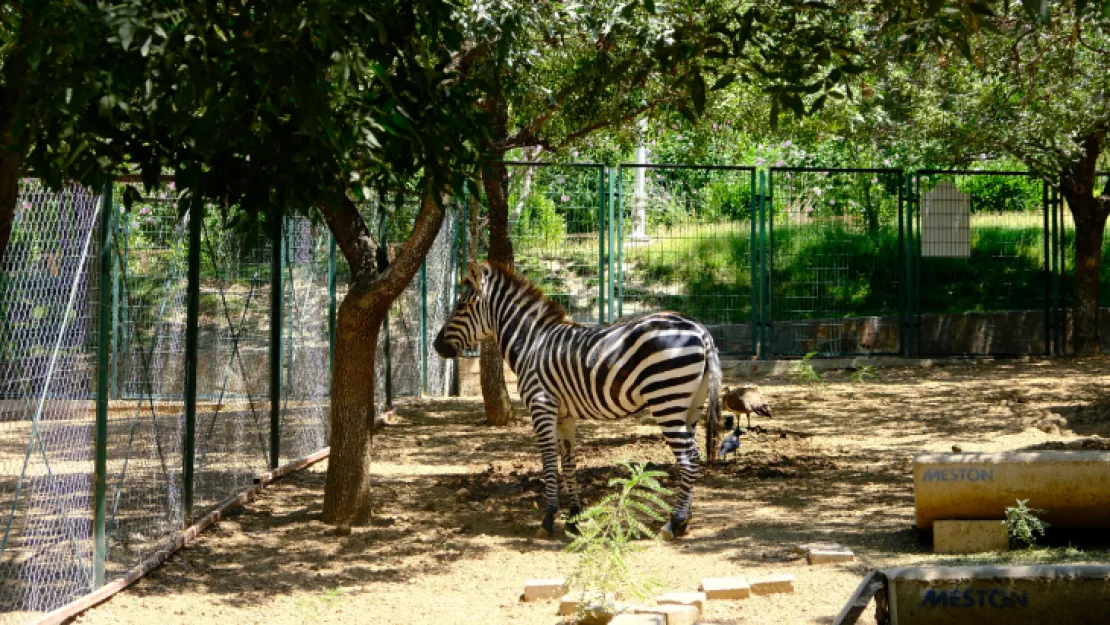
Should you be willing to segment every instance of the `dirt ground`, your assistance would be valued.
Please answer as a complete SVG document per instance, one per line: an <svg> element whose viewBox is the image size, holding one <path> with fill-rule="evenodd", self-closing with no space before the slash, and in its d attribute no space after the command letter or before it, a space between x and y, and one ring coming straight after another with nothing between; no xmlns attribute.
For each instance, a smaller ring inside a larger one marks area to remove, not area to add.
<svg viewBox="0 0 1110 625"><path fill-rule="evenodd" d="M1110 359L1076 361L965 363L925 368L884 368L864 385L852 380L850 372L827 372L825 387L801 386L790 374L754 378L775 408L774 419L755 421L764 432L745 438L738 458L707 472L697 492L690 536L673 543L647 542L635 561L636 571L657 577L668 591L695 590L702 576L794 574L796 592L733 602L708 602L703 623L829 623L867 570L897 565L960 563L968 559L930 554L928 539L913 529L911 458L922 451L1018 450L1033 447L1107 447L1098 437L1110 437ZM409 401L399 406L399 420L375 441L377 512L374 524L341 538L319 520L326 466L322 463L279 482L130 589L76 619L80 624L221 623L554 624L560 621L553 602L520 603L523 580L569 574L576 558L562 551L567 539L539 540L532 538L541 516L539 460L529 426L522 421L507 429L484 427L479 399ZM673 459L650 420L583 425L580 430L586 467L580 473L587 504L601 497L619 459L645 460L671 470ZM1090 536L1055 534L1052 542L1077 548L1013 552L979 558L994 562L1106 560L1107 541ZM857 562L811 567L791 552L795 544L834 540L855 550Z"/></svg>

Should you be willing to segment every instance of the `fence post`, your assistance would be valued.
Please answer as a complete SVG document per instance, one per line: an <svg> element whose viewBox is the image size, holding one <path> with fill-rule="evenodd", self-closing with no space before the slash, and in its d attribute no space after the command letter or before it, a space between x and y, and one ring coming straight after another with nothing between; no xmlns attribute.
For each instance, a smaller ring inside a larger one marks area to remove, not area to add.
<svg viewBox="0 0 1110 625"><path fill-rule="evenodd" d="M920 188L920 174L907 175L905 182L907 199L906 204L905 243L906 323L906 357L912 358L918 355L918 351L915 336L915 320L914 303L915 287L914 274L915 262L913 238L914 207L919 198L915 193Z"/></svg>
<svg viewBox="0 0 1110 625"><path fill-rule="evenodd" d="M1049 203L1048 208L1051 212L1052 245L1051 257L1053 316L1054 314L1053 335L1054 353L1058 356L1064 353L1062 336L1065 319L1060 292L1060 278L1062 271L1061 253L1062 247L1062 219L1058 219L1057 202L1057 193L1055 188L1050 188L1049 193Z"/></svg>
<svg viewBox="0 0 1110 625"><path fill-rule="evenodd" d="M184 514L186 525L192 516L194 483L197 380L198 334L200 264L201 240L203 222L204 204L198 193L190 195L188 257L186 307L186 335L184 409L183 479L184 499Z"/></svg>
<svg viewBox="0 0 1110 625"><path fill-rule="evenodd" d="M117 215L112 196L114 183L110 180L104 187L101 198L100 225L101 230L100 255L99 323L98 328L95 448L94 537L93 589L103 586L107 546L105 526L106 515L107 455L107 437L109 356L114 329L111 325L114 310L113 301L108 296L108 292L113 292L116 284L113 260L114 231L117 223Z"/></svg>
<svg viewBox="0 0 1110 625"><path fill-rule="evenodd" d="M427 318L427 259L426 256L420 267L419 274L420 298L420 350L421 354L420 365L420 382L419 393L422 398L427 394L427 368L428 363Z"/></svg>
<svg viewBox="0 0 1110 625"><path fill-rule="evenodd" d="M271 218L270 228L271 255L270 314L270 349L269 357L270 379L270 469L279 467L281 431L280 424L282 389L282 339L283 321L282 317L284 298L282 269L283 227L283 214Z"/></svg>
<svg viewBox="0 0 1110 625"><path fill-rule="evenodd" d="M608 317L608 321L611 325L614 320L614 282L615 278L614 265L614 241L616 241L614 227L614 183L612 173L612 169L603 166L603 169L607 170L609 180L608 211L608 286L608 303L607 307Z"/></svg>
<svg viewBox="0 0 1110 625"><path fill-rule="evenodd" d="M909 194L905 192L908 185L909 173L903 172L898 182L898 257L903 268L906 262L905 255L906 250L905 241L905 212ZM908 285L904 279L900 281L901 287L898 300L898 312L899 316L898 331L898 355L905 358L907 354L906 331Z"/></svg>
<svg viewBox="0 0 1110 625"><path fill-rule="evenodd" d="M761 214L760 199L757 192L756 179L756 169L751 169L750 174L751 205L750 210L750 237L749 241L750 255L751 332L752 352L753 356L758 356L760 349L758 338L760 325L758 317L760 313L759 306L761 282L758 257L758 246L757 223L758 215Z"/></svg>
<svg viewBox="0 0 1110 625"><path fill-rule="evenodd" d="M768 325L771 316L770 305L770 273L772 269L770 259L767 252L767 229L768 211L772 209L770 199L767 194L767 182L766 172L760 171L759 176L759 199L761 208L759 212L760 224L760 278L759 282L760 296L760 308L761 322L759 330L760 354L760 359L769 359L771 350L768 340ZM775 339L771 331L771 342Z"/></svg>
<svg viewBox="0 0 1110 625"><path fill-rule="evenodd" d="M112 268L111 281L111 290L112 294L110 351L111 355L111 398L118 400L120 396L119 370L120 324L120 260L118 254L113 253L111 257ZM111 204L111 195L103 196L108 202L108 209L117 210ZM114 226L115 233L115 239L119 235L118 226ZM118 220L118 216L114 216L113 224ZM116 245L120 244L117 239Z"/></svg>
<svg viewBox="0 0 1110 625"><path fill-rule="evenodd" d="M383 323L383 355L385 358L385 405L387 408L392 406L393 391L392 386L391 338L390 335L390 314L387 308ZM383 207L379 207L380 212L379 225L380 232L379 237L380 244L386 251L388 256L387 223L388 214Z"/></svg>
<svg viewBox="0 0 1110 625"><path fill-rule="evenodd" d="M1048 181L1042 181L1043 242L1044 306L1044 338L1045 342L1044 353L1047 356L1051 355L1053 342L1052 329L1053 322L1052 317L1052 296L1051 247L1052 230L1050 228L1049 212Z"/></svg>
<svg viewBox="0 0 1110 625"><path fill-rule="evenodd" d="M336 243L334 235L329 234L328 265L328 334L329 338L328 349L329 375L334 375L334 364L337 309L336 290L337 277L336 272L337 254Z"/></svg>
<svg viewBox="0 0 1110 625"><path fill-rule="evenodd" d="M465 223L465 219L459 219L465 209L466 191L464 186L462 202L457 196L455 199L457 208L453 212L453 216L455 228L450 259L450 268L446 275L449 282L446 286L450 289L449 300L449 306L453 309L457 300L458 272L458 266L460 246L461 224ZM448 395L456 397L461 395L458 355L452 360L453 368Z"/></svg>
<svg viewBox="0 0 1110 625"><path fill-rule="evenodd" d="M624 234L623 225L623 168L619 164L616 169L617 173L617 193L616 198L617 204L616 211L617 227L616 231L617 257L617 292L616 296L617 308L617 318L623 317L623 238Z"/></svg>
<svg viewBox="0 0 1110 625"><path fill-rule="evenodd" d="M606 294L606 285L605 256L606 252L605 221L605 185L606 171L604 165L599 168L598 207L598 234L599 238L598 257L598 268L599 286L598 319L599 325L605 323L606 316L605 312L606 308L605 298Z"/></svg>

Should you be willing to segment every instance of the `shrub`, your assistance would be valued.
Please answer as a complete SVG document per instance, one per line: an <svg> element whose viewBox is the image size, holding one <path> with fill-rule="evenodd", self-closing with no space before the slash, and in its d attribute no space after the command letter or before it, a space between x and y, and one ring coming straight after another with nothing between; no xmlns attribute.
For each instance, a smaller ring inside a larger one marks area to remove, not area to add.
<svg viewBox="0 0 1110 625"><path fill-rule="evenodd" d="M542 247L557 247L564 241L567 231L565 218L558 211L555 202L541 193L530 193L526 199L517 222L514 227L514 235L530 245Z"/></svg>
<svg viewBox="0 0 1110 625"><path fill-rule="evenodd" d="M581 606L594 601L603 603L611 597L644 601L658 590L659 584L656 580L634 573L628 564L628 556L637 551L634 539L656 536L644 523L649 520L663 522L670 508L660 497L672 494L658 482L658 478L666 476L666 472L647 470L643 465L621 462L630 475L611 479L607 485L618 488L618 492L610 494L577 516L579 534L565 550L579 554L578 563L568 580L570 588L583 594L587 600L579 602ZM606 605L610 610L615 606Z"/></svg>
<svg viewBox="0 0 1110 625"><path fill-rule="evenodd" d="M1042 181L1029 176L1008 176L974 175L957 178L955 182L957 189L971 196L971 209L972 213L987 212L995 213L1037 211L1042 209Z"/></svg>
<svg viewBox="0 0 1110 625"><path fill-rule="evenodd" d="M1017 500L1017 505L1006 508L1006 518L1003 522L1006 526L1011 541L1023 544L1029 547L1034 546L1037 540L1037 536L1044 537L1047 524L1038 518L1037 514L1043 514L1043 510L1027 508L1027 500Z"/></svg>

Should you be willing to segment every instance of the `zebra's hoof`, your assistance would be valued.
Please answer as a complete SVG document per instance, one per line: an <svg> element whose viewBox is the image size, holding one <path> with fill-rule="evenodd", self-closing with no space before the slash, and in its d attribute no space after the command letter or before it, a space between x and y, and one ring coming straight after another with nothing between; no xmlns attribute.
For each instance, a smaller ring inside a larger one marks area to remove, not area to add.
<svg viewBox="0 0 1110 625"><path fill-rule="evenodd" d="M555 513L549 512L544 518L539 529L537 530L536 537L539 538L551 538L554 534Z"/></svg>
<svg viewBox="0 0 1110 625"><path fill-rule="evenodd" d="M551 538L552 534L542 526L536 530L535 537L541 539L546 539Z"/></svg>
<svg viewBox="0 0 1110 625"><path fill-rule="evenodd" d="M687 533L688 523L688 519L677 519L672 517L663 527L660 531L660 537L667 542L683 536Z"/></svg>

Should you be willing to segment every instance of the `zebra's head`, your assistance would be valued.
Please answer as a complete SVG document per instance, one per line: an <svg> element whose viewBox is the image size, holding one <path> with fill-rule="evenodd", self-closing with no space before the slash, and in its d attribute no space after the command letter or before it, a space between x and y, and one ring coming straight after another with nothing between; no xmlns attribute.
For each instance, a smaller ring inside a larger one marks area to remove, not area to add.
<svg viewBox="0 0 1110 625"><path fill-rule="evenodd" d="M493 322L489 311L487 286L492 270L487 262L480 265L472 262L468 265L466 274L462 282L462 292L453 312L436 338L433 345L437 353L444 358L454 358L463 350L473 349L483 340L493 335Z"/></svg>

